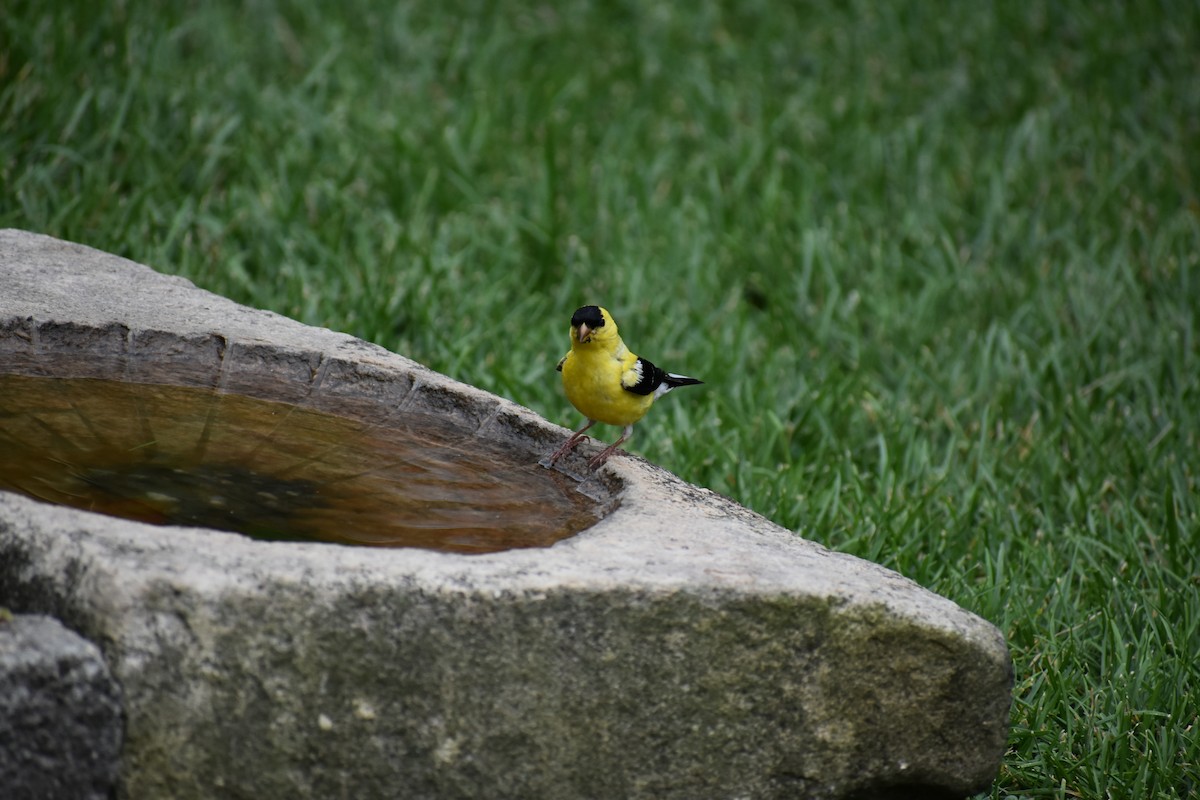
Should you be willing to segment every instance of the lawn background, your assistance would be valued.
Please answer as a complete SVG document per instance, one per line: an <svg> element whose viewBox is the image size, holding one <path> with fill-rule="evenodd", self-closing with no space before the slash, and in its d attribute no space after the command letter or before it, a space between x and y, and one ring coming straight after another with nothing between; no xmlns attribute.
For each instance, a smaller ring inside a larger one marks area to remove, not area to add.
<svg viewBox="0 0 1200 800"><path fill-rule="evenodd" d="M639 427L630 447L688 480L726 494L806 537L887 565L993 621L1006 633L1017 666L1010 748L991 797L1182 798L1200 791L1200 566L1197 421L1200 416L1200 5L1195 2L409 2L8 2L0 13L0 225L43 232L127 256L243 302L366 338L574 427L555 372L571 310L587 301L606 304L636 352L708 383L670 395Z"/></svg>

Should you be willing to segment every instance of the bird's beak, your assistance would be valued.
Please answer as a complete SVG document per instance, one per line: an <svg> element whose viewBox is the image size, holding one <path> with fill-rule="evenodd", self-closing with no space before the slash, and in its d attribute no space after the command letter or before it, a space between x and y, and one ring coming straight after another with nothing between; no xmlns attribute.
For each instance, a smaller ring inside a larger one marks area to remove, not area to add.
<svg viewBox="0 0 1200 800"><path fill-rule="evenodd" d="M578 338L580 342L586 342L590 341L592 330L585 324L580 324L578 331Z"/></svg>

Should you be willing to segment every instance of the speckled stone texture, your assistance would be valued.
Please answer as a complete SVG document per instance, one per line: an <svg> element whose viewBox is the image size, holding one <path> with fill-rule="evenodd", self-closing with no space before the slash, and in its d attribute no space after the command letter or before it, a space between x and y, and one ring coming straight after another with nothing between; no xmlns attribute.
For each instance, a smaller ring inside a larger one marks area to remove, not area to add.
<svg viewBox="0 0 1200 800"><path fill-rule="evenodd" d="M806 541L736 504L631 456L619 456L581 487L612 512L592 527L552 546L469 556L414 549L385 550L252 540L236 534L133 523L0 493L0 604L54 614L97 643L124 692L127 727L119 777L119 797L713 798L961 797L990 785L1006 743L1012 675L1008 650L996 627L893 572ZM0 233L0 370L206 386L382 417L395 404L440 415L534 463L568 434L525 408L446 378L376 346L234 303L120 258L33 234L5 230Z"/></svg>
<svg viewBox="0 0 1200 800"><path fill-rule="evenodd" d="M5 800L105 800L115 785L121 738L121 707L119 691L97 647L44 615L6 615L0 618L0 785Z"/></svg>

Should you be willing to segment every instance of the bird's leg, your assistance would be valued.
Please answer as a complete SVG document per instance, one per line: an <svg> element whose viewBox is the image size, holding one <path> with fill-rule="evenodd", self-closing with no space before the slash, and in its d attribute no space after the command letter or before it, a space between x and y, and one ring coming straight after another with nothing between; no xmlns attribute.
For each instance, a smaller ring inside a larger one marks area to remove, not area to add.
<svg viewBox="0 0 1200 800"><path fill-rule="evenodd" d="M633 429L633 425L629 425L624 428L621 436L604 450L589 461L589 468L594 470L602 466L615 451L631 436Z"/></svg>
<svg viewBox="0 0 1200 800"><path fill-rule="evenodd" d="M596 420L588 419L584 425L572 434L565 443L552 454L548 458L549 465L553 465L561 458L569 453L584 437L585 432L595 424Z"/></svg>

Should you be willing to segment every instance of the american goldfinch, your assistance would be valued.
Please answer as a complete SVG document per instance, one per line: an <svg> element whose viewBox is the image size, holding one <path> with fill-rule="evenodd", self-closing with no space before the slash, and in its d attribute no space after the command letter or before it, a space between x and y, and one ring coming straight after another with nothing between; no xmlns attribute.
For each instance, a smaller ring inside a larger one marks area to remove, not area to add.
<svg viewBox="0 0 1200 800"><path fill-rule="evenodd" d="M571 350L558 362L567 398L586 418L586 423L549 457L547 465L552 465L572 450L584 437L584 433L597 422L623 427L622 436L588 462L591 469L598 468L631 436L634 424L641 419L656 399L676 387L704 383L694 378L668 373L630 351L620 337L615 321L606 309L592 304L575 310L570 323Z"/></svg>

